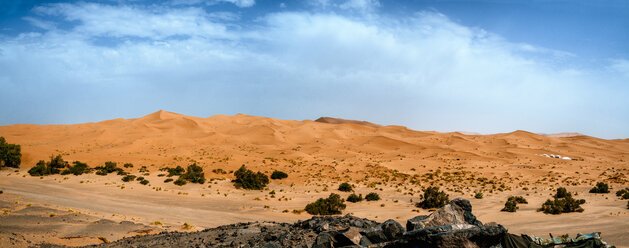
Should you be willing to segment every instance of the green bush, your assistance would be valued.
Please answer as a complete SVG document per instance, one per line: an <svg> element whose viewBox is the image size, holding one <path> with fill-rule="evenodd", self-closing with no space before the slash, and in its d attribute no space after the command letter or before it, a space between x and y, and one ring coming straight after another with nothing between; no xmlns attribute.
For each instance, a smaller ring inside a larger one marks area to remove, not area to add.
<svg viewBox="0 0 629 248"><path fill-rule="evenodd" d="M30 169L29 169L28 173L32 176L40 176L49 175L48 168L45 161L44 160L40 160L35 166Z"/></svg>
<svg viewBox="0 0 629 248"><path fill-rule="evenodd" d="M179 186L183 186L183 185L187 184L187 181L181 178L178 178L178 179L174 181L174 184Z"/></svg>
<svg viewBox="0 0 629 248"><path fill-rule="evenodd" d="M122 180L122 181L127 182L132 181L137 177L134 175L127 175L123 177Z"/></svg>
<svg viewBox="0 0 629 248"><path fill-rule="evenodd" d="M136 181L141 181L145 179L144 177L138 177L137 176Z"/></svg>
<svg viewBox="0 0 629 248"><path fill-rule="evenodd" d="M125 168L133 168L133 164L131 163L126 163L122 166Z"/></svg>
<svg viewBox="0 0 629 248"><path fill-rule="evenodd" d="M288 177L288 175L284 172L276 170L271 174L271 179L283 179Z"/></svg>
<svg viewBox="0 0 629 248"><path fill-rule="evenodd" d="M595 187L594 187L588 192L591 193L610 193L608 184L606 184L602 182L598 182Z"/></svg>
<svg viewBox="0 0 629 248"><path fill-rule="evenodd" d="M103 175L101 176L107 175L113 172L117 172L118 175L124 175L128 174L121 168L119 168L118 169L117 164L118 163L109 161L104 163L106 165L95 167L96 171L97 169L96 174L99 175Z"/></svg>
<svg viewBox="0 0 629 248"><path fill-rule="evenodd" d="M482 199L484 195L482 194L484 193L479 192L475 194L474 198L478 199Z"/></svg>
<svg viewBox="0 0 629 248"><path fill-rule="evenodd" d="M332 215L341 214L346 207L341 198L339 194L331 193L328 198L320 198L316 201L307 205L305 209L309 214L316 215Z"/></svg>
<svg viewBox="0 0 629 248"><path fill-rule="evenodd" d="M3 194L3 190L0 190L0 194Z"/></svg>
<svg viewBox="0 0 629 248"><path fill-rule="evenodd" d="M224 174L228 173L224 170L220 168L216 169L213 169L212 172L218 174Z"/></svg>
<svg viewBox="0 0 629 248"><path fill-rule="evenodd" d="M166 178L168 179L164 180L164 183L167 183L173 181L173 179L171 178Z"/></svg>
<svg viewBox="0 0 629 248"><path fill-rule="evenodd" d="M205 180L203 169L195 163L187 167L187 170L185 174L181 175L179 179L178 180L180 179L188 181L192 183L197 183L202 184L204 183L206 179Z"/></svg>
<svg viewBox="0 0 629 248"><path fill-rule="evenodd" d="M68 162L63 160L61 154L56 156L51 156L49 162L45 162L44 160L40 160L35 166L29 169L28 173L32 176L42 176L55 174L59 174L61 169L65 168L69 165Z"/></svg>
<svg viewBox="0 0 629 248"><path fill-rule="evenodd" d="M144 185L146 185L150 182L148 180L144 179L145 180L141 180L140 183Z"/></svg>
<svg viewBox="0 0 629 248"><path fill-rule="evenodd" d="M182 175L185 171L184 167L178 166L174 168L167 168L168 174L169 172L168 177L177 176L178 176Z"/></svg>
<svg viewBox="0 0 629 248"><path fill-rule="evenodd" d="M7 143L4 137L0 137L0 167L9 167L18 168L21 163L21 146L16 144L11 144Z"/></svg>
<svg viewBox="0 0 629 248"><path fill-rule="evenodd" d="M511 198L506 201L505 206L501 211L512 212L517 212L515 211L520 208L517 205L517 203L514 198L513 200Z"/></svg>
<svg viewBox="0 0 629 248"><path fill-rule="evenodd" d="M559 188L553 200L548 199L547 201L543 203L541 207L538 211L542 211L548 214L557 214L573 212L583 212L584 210L580 205L585 203L585 199L573 199L572 194L566 191L565 188ZM564 196L562 197L556 197L558 196Z"/></svg>
<svg viewBox="0 0 629 248"><path fill-rule="evenodd" d="M353 190L352 186L348 183L346 182L342 183L341 183L338 188L339 191L347 192L351 192Z"/></svg>
<svg viewBox="0 0 629 248"><path fill-rule="evenodd" d="M508 199L508 201L515 201L516 203L527 204L528 204L528 202L524 197L520 196L510 196Z"/></svg>
<svg viewBox="0 0 629 248"><path fill-rule="evenodd" d="M616 196L621 198L622 199L629 199L629 188L625 188L627 189L622 189L616 192Z"/></svg>
<svg viewBox="0 0 629 248"><path fill-rule="evenodd" d="M373 192L370 193L365 196L365 200L368 201L377 201L381 199L377 193Z"/></svg>
<svg viewBox="0 0 629 248"><path fill-rule="evenodd" d="M350 202L354 203L359 202L363 200L362 193L361 195L357 195L354 193L353 193L348 196L347 201Z"/></svg>
<svg viewBox="0 0 629 248"><path fill-rule="evenodd" d="M558 188L556 193L554 197L555 198L563 198L567 196L568 194L567 190L565 189L567 188L561 187L559 188Z"/></svg>
<svg viewBox="0 0 629 248"><path fill-rule="evenodd" d="M250 189L257 190L262 190L269 182L269 177L264 174L260 172L255 173L247 168L243 164L238 170L234 172L236 179L232 181L234 182L236 188Z"/></svg>
<svg viewBox="0 0 629 248"><path fill-rule="evenodd" d="M440 208L444 206L449 203L449 197L445 192L441 191L439 191L439 187L428 187L424 192L423 197L423 201L420 202L415 206L420 207L426 209L436 208Z"/></svg>
<svg viewBox="0 0 629 248"><path fill-rule="evenodd" d="M60 173L63 175L71 174L79 176L80 175L91 172L91 170L86 163L83 163L79 161L74 161L73 164L73 166L70 166L65 170Z"/></svg>

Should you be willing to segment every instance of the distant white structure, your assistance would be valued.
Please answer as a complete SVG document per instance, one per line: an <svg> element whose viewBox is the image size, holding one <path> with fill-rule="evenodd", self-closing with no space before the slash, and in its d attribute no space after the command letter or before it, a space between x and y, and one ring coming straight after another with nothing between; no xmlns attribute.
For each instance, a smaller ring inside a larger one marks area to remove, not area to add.
<svg viewBox="0 0 629 248"><path fill-rule="evenodd" d="M569 157L564 157L561 159L566 160L571 160L571 158Z"/></svg>
<svg viewBox="0 0 629 248"><path fill-rule="evenodd" d="M551 155L545 154L540 154L540 156L548 157L553 158L561 159L566 160L576 160L569 157L562 157L561 155L549 154Z"/></svg>

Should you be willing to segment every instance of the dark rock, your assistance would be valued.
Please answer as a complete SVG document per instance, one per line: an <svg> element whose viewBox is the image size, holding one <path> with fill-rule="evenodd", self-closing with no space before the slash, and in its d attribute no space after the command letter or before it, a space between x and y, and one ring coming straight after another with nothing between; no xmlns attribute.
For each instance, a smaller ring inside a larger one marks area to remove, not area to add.
<svg viewBox="0 0 629 248"><path fill-rule="evenodd" d="M407 221L407 230L411 231L413 230L436 226L460 224L468 224L478 226L482 226L482 223L476 219L476 218L472 213L472 208L471 204L468 200L461 198L456 198L447 205L439 209L428 216L418 216Z"/></svg>
<svg viewBox="0 0 629 248"><path fill-rule="evenodd" d="M381 226L376 226L374 227L368 228L363 230L362 233L371 243L379 243L386 242L387 238Z"/></svg>
<svg viewBox="0 0 629 248"><path fill-rule="evenodd" d="M322 232L317 236L313 245L312 248L330 248L334 247L333 245L336 241L334 238L334 234L333 234L329 232Z"/></svg>
<svg viewBox="0 0 629 248"><path fill-rule="evenodd" d="M337 233L334 237L336 241L334 245L336 246L334 247L339 247L355 245L359 245L361 240L363 237L360 233L360 229L355 227L350 227L348 229Z"/></svg>
<svg viewBox="0 0 629 248"><path fill-rule="evenodd" d="M381 224L383 231L388 240L395 240L403 236L404 232L406 231L404 227L399 223L394 220L390 219Z"/></svg>

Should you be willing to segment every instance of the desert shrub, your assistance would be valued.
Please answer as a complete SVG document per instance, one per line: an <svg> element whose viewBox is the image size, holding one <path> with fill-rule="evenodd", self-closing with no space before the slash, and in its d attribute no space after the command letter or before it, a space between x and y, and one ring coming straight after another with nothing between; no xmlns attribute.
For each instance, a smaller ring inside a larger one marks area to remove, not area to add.
<svg viewBox="0 0 629 248"><path fill-rule="evenodd" d="M172 181L175 179L170 178L166 178L168 179L164 180L164 183L167 183Z"/></svg>
<svg viewBox="0 0 629 248"><path fill-rule="evenodd" d="M49 174L46 163L44 160L40 160L35 166L30 169L29 169L28 173L32 176L40 176L49 175Z"/></svg>
<svg viewBox="0 0 629 248"><path fill-rule="evenodd" d="M629 199L629 188L625 188L627 189L622 189L616 192L616 196L621 198L622 199Z"/></svg>
<svg viewBox="0 0 629 248"><path fill-rule="evenodd" d="M185 171L184 167L178 166L174 168L167 168L168 174L169 172L168 177L177 176L178 176L182 175Z"/></svg>
<svg viewBox="0 0 629 248"><path fill-rule="evenodd" d="M368 201L377 201L381 199L379 195L377 193L373 192L370 193L365 196L365 200Z"/></svg>
<svg viewBox="0 0 629 248"><path fill-rule="evenodd" d="M74 161L73 164L73 166L70 166L65 170L60 173L63 175L71 174L76 175L81 175L85 173L89 173L91 170L86 163L83 163L79 161Z"/></svg>
<svg viewBox="0 0 629 248"><path fill-rule="evenodd" d="M567 196L568 194L568 193L566 189L567 188L561 187L559 188L558 188L556 193L554 197L557 198L563 198Z"/></svg>
<svg viewBox="0 0 629 248"><path fill-rule="evenodd" d="M136 176L134 175L127 175L123 177L122 180L122 181L127 182L135 180Z"/></svg>
<svg viewBox="0 0 629 248"><path fill-rule="evenodd" d="M3 190L0 190L0 194L3 194Z"/></svg>
<svg viewBox="0 0 629 248"><path fill-rule="evenodd" d="M598 182L594 188L590 189L589 193L610 193L608 184L606 184L602 182Z"/></svg>
<svg viewBox="0 0 629 248"><path fill-rule="evenodd" d="M264 174L260 172L254 172L246 168L243 164L238 170L234 172L236 179L232 181L234 182L236 188L250 189L257 190L262 190L269 182L269 177Z"/></svg>
<svg viewBox="0 0 629 248"><path fill-rule="evenodd" d="M449 201L449 196L443 191L439 191L439 187L428 187L424 192L423 197L423 201L420 202L415 206L420 207L426 209L435 208L439 208L445 206Z"/></svg>
<svg viewBox="0 0 629 248"><path fill-rule="evenodd" d="M144 179L145 180L141 180L140 182L142 185L146 185L150 182L148 180Z"/></svg>
<svg viewBox="0 0 629 248"><path fill-rule="evenodd" d="M348 192L352 191L353 188L352 187L349 183L345 182L343 183L341 183L338 188L339 191Z"/></svg>
<svg viewBox="0 0 629 248"><path fill-rule="evenodd" d="M629 200L627 203L627 209L629 209Z"/></svg>
<svg viewBox="0 0 629 248"><path fill-rule="evenodd" d="M137 176L136 181L141 181L145 179L144 177L138 177Z"/></svg>
<svg viewBox="0 0 629 248"><path fill-rule="evenodd" d="M187 181L181 178L178 178L178 179L174 181L174 184L179 186L183 186L183 185L187 184Z"/></svg>
<svg viewBox="0 0 629 248"><path fill-rule="evenodd" d="M354 193L353 193L348 196L347 201L350 202L354 203L359 202L363 200L362 193L361 195L357 195Z"/></svg>
<svg viewBox="0 0 629 248"><path fill-rule="evenodd" d="M228 173L224 170L220 168L216 169L213 169L212 172L218 174L224 174Z"/></svg>
<svg viewBox="0 0 629 248"><path fill-rule="evenodd" d="M9 167L18 168L21 163L21 146L16 144L11 144L7 143L4 137L0 137L0 167Z"/></svg>
<svg viewBox="0 0 629 248"><path fill-rule="evenodd" d="M133 164L131 163L126 163L122 166L125 168L133 168Z"/></svg>
<svg viewBox="0 0 629 248"><path fill-rule="evenodd" d="M68 162L63 160L61 154L56 156L51 156L49 162L44 162L46 161L41 160L33 167L27 172L32 176L42 176L54 174L59 174L60 170L68 166Z"/></svg>
<svg viewBox="0 0 629 248"><path fill-rule="evenodd" d="M141 166L141 168L139 170L140 173L148 173L149 171L147 167L145 166Z"/></svg>
<svg viewBox="0 0 629 248"><path fill-rule="evenodd" d="M307 205L305 208L306 212L313 215L330 215L341 214L346 207L341 198L339 194L331 193L328 198L320 198L316 201Z"/></svg>
<svg viewBox="0 0 629 248"><path fill-rule="evenodd" d="M95 167L96 171L97 169L96 174L99 175L107 175L113 172L117 172L118 175L124 175L128 174L121 168L119 168L118 169L117 164L118 163L109 161L104 163L106 165Z"/></svg>
<svg viewBox="0 0 629 248"><path fill-rule="evenodd" d="M475 194L474 198L478 199L482 199L484 195L482 194L484 193L479 192Z"/></svg>
<svg viewBox="0 0 629 248"><path fill-rule="evenodd" d="M573 212L583 212L584 210L580 205L585 203L585 199L573 199L572 194L566 191L565 188L559 188L553 200L548 199L547 201L543 203L541 207L538 211L542 211L548 214L557 214ZM560 195L560 190L563 191ZM558 196L564 196L562 197L556 197Z"/></svg>
<svg viewBox="0 0 629 248"><path fill-rule="evenodd" d="M287 175L286 173L281 171L275 170L271 175L271 179L283 179L288 177L288 173Z"/></svg>
<svg viewBox="0 0 629 248"><path fill-rule="evenodd" d="M192 183L196 183L203 184L205 181L204 173L202 167L198 166L196 163L187 167L187 170L185 174L181 175L179 179L178 180L180 179L188 181Z"/></svg>
<svg viewBox="0 0 629 248"><path fill-rule="evenodd" d="M528 204L528 202L524 197L520 196L510 196L508 199L508 201L515 201L516 203L527 204Z"/></svg>
<svg viewBox="0 0 629 248"><path fill-rule="evenodd" d="M517 205L517 201L516 203L515 199L509 198L505 203L505 207L500 211L513 212L517 212L515 211L520 208Z"/></svg>

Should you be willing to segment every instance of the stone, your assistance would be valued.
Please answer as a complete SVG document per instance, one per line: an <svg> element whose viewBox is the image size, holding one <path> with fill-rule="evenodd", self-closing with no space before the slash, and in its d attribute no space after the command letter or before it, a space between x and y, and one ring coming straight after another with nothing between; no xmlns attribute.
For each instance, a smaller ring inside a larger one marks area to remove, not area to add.
<svg viewBox="0 0 629 248"><path fill-rule="evenodd" d="M467 224L478 226L482 226L482 223L476 219L476 218L472 213L472 208L471 204L468 200L461 198L456 198L450 202L450 203L434 212L428 216L417 216L407 221L407 230L409 231L431 227L444 225Z"/></svg>
<svg viewBox="0 0 629 248"><path fill-rule="evenodd" d="M342 247L342 246L359 245L362 238L363 238L362 234L360 234L361 229L354 227L349 227L348 229L341 232L338 232L335 236L336 241L335 246Z"/></svg>
<svg viewBox="0 0 629 248"><path fill-rule="evenodd" d="M405 231L406 231L404 227L399 223L394 220L390 219L381 224L383 231L388 240L395 240L402 237Z"/></svg>

